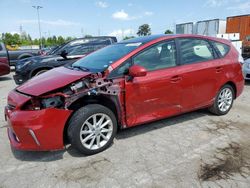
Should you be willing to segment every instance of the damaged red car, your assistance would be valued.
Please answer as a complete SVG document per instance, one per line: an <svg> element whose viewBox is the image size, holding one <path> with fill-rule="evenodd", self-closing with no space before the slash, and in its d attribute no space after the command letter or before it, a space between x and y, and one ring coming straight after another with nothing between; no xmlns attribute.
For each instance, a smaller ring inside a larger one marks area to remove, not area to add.
<svg viewBox="0 0 250 188"><path fill-rule="evenodd" d="M53 69L30 80L10 92L8 98L8 104L5 110L5 117L9 124L8 131L10 143L14 148L22 150L54 150L63 149L67 143L86 155L94 154L104 150L111 144L118 129L126 128L207 107L213 113L219 115L227 114L231 108L234 100L243 92L244 81L240 64L238 60L238 52L229 41L215 38L195 35L154 35L145 37L130 39L103 48L85 57L70 65Z"/></svg>

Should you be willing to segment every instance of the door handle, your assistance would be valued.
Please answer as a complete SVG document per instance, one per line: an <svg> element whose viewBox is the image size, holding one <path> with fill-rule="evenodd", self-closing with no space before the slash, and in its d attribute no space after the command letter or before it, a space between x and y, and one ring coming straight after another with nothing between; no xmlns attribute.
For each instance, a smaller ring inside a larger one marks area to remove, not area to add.
<svg viewBox="0 0 250 188"><path fill-rule="evenodd" d="M216 67L216 73L220 73L224 70L223 69L222 67Z"/></svg>
<svg viewBox="0 0 250 188"><path fill-rule="evenodd" d="M177 75L178 76L173 76L170 80L171 83L176 83L182 80L182 77Z"/></svg>

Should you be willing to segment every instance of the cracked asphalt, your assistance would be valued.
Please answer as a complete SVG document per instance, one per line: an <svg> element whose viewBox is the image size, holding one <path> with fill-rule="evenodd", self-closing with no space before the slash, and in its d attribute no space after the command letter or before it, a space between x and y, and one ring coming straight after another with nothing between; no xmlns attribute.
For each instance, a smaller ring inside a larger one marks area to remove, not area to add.
<svg viewBox="0 0 250 188"><path fill-rule="evenodd" d="M129 129L119 131L112 146L104 152L91 156L83 156L79 154L70 147L62 151L44 152L31 152L17 151L11 148L9 144L3 112L8 92L15 87L12 77L13 73L8 76L0 77L0 178L0 188L19 187L63 187L138 187L206 187L250 187L250 82L246 82L243 94L235 101L234 106L228 115L219 117L212 115L205 110L201 110Z"/></svg>

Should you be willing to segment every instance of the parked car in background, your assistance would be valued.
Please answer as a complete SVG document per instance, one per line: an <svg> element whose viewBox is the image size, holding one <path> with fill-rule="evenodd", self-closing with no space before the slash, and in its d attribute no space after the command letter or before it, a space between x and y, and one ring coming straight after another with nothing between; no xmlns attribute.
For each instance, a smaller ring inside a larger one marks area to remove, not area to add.
<svg viewBox="0 0 250 188"><path fill-rule="evenodd" d="M8 52L4 44L5 43L0 42L0 76L5 75L10 73L10 68L9 63Z"/></svg>
<svg viewBox="0 0 250 188"><path fill-rule="evenodd" d="M53 68L64 65L68 63L72 63L84 56L96 50L117 42L116 38L112 37L104 36L105 37L100 37L82 38L73 40L49 52L49 55L32 57L33 58L27 58L23 60L18 61L16 65L16 73L14 77L16 84L21 84L33 77L41 74Z"/></svg>
<svg viewBox="0 0 250 188"><path fill-rule="evenodd" d="M70 65L59 67L33 78L9 93L5 115L9 125L8 132L11 145L15 148L25 150L52 150L63 149L65 144L69 142L74 148L85 154L94 154L102 151L110 146L118 128L126 128L206 107L215 115L225 115L230 111L234 100L242 93L244 86L244 81L241 69L241 65L238 60L238 52L229 41L221 39L196 35L154 35L145 37L130 39L111 45L92 53Z"/></svg>
<svg viewBox="0 0 250 188"><path fill-rule="evenodd" d="M24 50L8 50L9 56L10 65L12 66L16 66L17 61L27 58L37 56L39 55L39 51L41 50L37 49L26 49Z"/></svg>
<svg viewBox="0 0 250 188"><path fill-rule="evenodd" d="M250 80L250 59L249 59L245 60L245 61L243 65L243 73L245 80Z"/></svg>
<svg viewBox="0 0 250 188"><path fill-rule="evenodd" d="M44 48L43 48L39 51L39 55L48 55L52 53L54 53L52 52L60 46L60 45L56 46L52 46Z"/></svg>

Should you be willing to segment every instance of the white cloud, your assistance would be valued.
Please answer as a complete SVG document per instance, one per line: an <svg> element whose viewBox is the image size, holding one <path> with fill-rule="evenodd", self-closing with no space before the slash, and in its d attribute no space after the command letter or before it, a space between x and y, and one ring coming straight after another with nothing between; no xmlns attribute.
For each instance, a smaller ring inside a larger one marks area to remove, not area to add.
<svg viewBox="0 0 250 188"><path fill-rule="evenodd" d="M249 12L250 8L250 2L244 2L246 3L242 3L235 6L228 7L227 9L229 10L233 10L240 13L245 13Z"/></svg>
<svg viewBox="0 0 250 188"><path fill-rule="evenodd" d="M96 6L100 7L101 8L107 8L108 6L108 4L106 2L102 1L98 1L97 3L96 1Z"/></svg>
<svg viewBox="0 0 250 188"><path fill-rule="evenodd" d="M207 0L204 5L204 7L221 7L226 5L230 3L232 4L233 3L238 3L242 0Z"/></svg>
<svg viewBox="0 0 250 188"><path fill-rule="evenodd" d="M152 16L154 13L150 11L147 11L143 14L146 16Z"/></svg>
<svg viewBox="0 0 250 188"><path fill-rule="evenodd" d="M119 30L115 30L110 33L109 32L109 36L115 36L120 39L121 39L126 36L131 36L135 35L135 31L132 29L127 29L123 30L121 29L117 29Z"/></svg>
<svg viewBox="0 0 250 188"><path fill-rule="evenodd" d="M228 3L230 1L228 0L207 0L204 5L206 7L220 7Z"/></svg>
<svg viewBox="0 0 250 188"><path fill-rule="evenodd" d="M68 21L60 19L56 20L40 20L41 24L49 25L58 26L76 26L80 25L79 23ZM37 24L38 21L36 20L21 20L20 23L23 24Z"/></svg>
<svg viewBox="0 0 250 188"><path fill-rule="evenodd" d="M131 20L136 19L136 17L132 17L128 15L129 14L124 11L125 10L122 10L118 11L112 14L112 16L114 19L123 20Z"/></svg>
<svg viewBox="0 0 250 188"><path fill-rule="evenodd" d="M153 12L149 11L147 11L140 15L136 16L131 16L122 9L122 10L116 12L112 14L112 16L114 19L123 20L127 20L125 21L129 20L133 20L143 18L143 16L152 16L153 14Z"/></svg>

